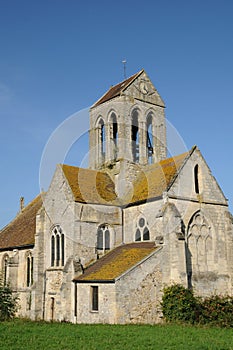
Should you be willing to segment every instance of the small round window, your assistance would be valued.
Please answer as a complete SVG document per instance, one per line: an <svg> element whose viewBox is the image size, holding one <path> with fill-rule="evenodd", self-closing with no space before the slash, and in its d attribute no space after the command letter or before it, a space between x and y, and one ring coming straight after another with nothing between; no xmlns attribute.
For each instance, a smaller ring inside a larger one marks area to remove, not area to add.
<svg viewBox="0 0 233 350"><path fill-rule="evenodd" d="M145 226L145 219L144 218L140 218L139 221L139 225L141 228Z"/></svg>

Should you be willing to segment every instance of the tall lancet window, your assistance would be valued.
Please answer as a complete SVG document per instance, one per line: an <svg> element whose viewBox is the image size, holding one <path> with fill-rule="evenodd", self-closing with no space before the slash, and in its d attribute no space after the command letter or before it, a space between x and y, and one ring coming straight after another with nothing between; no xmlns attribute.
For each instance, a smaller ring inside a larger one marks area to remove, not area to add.
<svg viewBox="0 0 233 350"><path fill-rule="evenodd" d="M147 118L147 152L148 164L152 164L153 162L153 156L154 150L153 141L152 124L152 114L150 113Z"/></svg>
<svg viewBox="0 0 233 350"><path fill-rule="evenodd" d="M31 253L27 253L26 260L27 271L26 280L27 287L30 287L33 283L33 258Z"/></svg>
<svg viewBox="0 0 233 350"><path fill-rule="evenodd" d="M9 261L9 257L6 253L6 255L4 255L2 262L2 272L4 287L7 283L8 279L8 267Z"/></svg>
<svg viewBox="0 0 233 350"><path fill-rule="evenodd" d="M112 151L112 159L115 160L117 159L118 153L118 129L117 118L115 113L112 113L110 119L110 135Z"/></svg>
<svg viewBox="0 0 233 350"><path fill-rule="evenodd" d="M132 116L131 134L132 152L132 157L134 162L139 162L139 135L138 118L138 111L136 110L134 110Z"/></svg>
<svg viewBox="0 0 233 350"><path fill-rule="evenodd" d="M53 230L52 232L51 241L51 266L64 266L65 254L65 244L64 235L60 226L58 225L56 225Z"/></svg>
<svg viewBox="0 0 233 350"><path fill-rule="evenodd" d="M100 250L109 250L110 248L110 231L108 225L103 224L105 225L99 225L97 232L97 249Z"/></svg>
<svg viewBox="0 0 233 350"><path fill-rule="evenodd" d="M99 144L100 154L101 162L104 162L105 160L105 144L106 138L105 131L105 127L103 119L101 118L99 121L98 127L99 133Z"/></svg>
<svg viewBox="0 0 233 350"><path fill-rule="evenodd" d="M197 163L194 168L194 179L195 193L198 194L199 194L199 168Z"/></svg>
<svg viewBox="0 0 233 350"><path fill-rule="evenodd" d="M104 122L102 118L100 118L97 125L98 135L98 146L99 152L98 150L99 156L99 162L102 163L105 161L105 140L106 142L105 127Z"/></svg>

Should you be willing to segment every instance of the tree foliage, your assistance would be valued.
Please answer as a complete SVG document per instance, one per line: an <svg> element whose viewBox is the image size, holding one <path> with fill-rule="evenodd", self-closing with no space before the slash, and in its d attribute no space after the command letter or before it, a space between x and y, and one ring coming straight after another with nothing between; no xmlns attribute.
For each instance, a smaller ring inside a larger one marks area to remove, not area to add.
<svg viewBox="0 0 233 350"><path fill-rule="evenodd" d="M0 278L0 321L3 321L8 320L14 317L18 309L18 296L14 295L12 290L9 285L10 284L4 284L4 283L1 277Z"/></svg>

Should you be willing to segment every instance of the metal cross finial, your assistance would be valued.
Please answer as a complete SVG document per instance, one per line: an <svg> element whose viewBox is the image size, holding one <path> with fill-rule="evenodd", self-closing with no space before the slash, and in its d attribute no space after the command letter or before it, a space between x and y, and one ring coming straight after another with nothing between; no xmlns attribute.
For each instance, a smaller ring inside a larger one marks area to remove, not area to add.
<svg viewBox="0 0 233 350"><path fill-rule="evenodd" d="M126 64L127 62L125 58L122 62L123 63L124 75L124 79L126 79Z"/></svg>

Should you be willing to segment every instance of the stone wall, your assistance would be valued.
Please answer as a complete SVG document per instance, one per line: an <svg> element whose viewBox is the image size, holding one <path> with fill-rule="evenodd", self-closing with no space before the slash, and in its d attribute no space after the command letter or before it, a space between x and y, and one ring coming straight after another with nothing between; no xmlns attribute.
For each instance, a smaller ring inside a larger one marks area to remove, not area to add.
<svg viewBox="0 0 233 350"><path fill-rule="evenodd" d="M116 321L121 324L130 323L156 323L161 321L161 312L160 303L162 294L161 293L163 282L161 267L163 256L162 248L158 248L158 250L136 267L121 277L116 282L116 300L117 310Z"/></svg>
<svg viewBox="0 0 233 350"><path fill-rule="evenodd" d="M18 296L19 300L18 299L19 309L17 315L24 317L31 317L32 303L31 286L27 286L27 257L29 254L34 255L33 249L24 249L17 249L0 252L0 271L3 271L3 261L6 256L8 256L7 271L7 281L12 289L13 292Z"/></svg>
<svg viewBox="0 0 233 350"><path fill-rule="evenodd" d="M77 283L77 314L76 323L109 323L111 324L116 323L116 302L115 283ZM99 295L99 303L98 311L92 311L92 297L91 295L93 286L97 286Z"/></svg>

